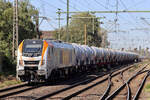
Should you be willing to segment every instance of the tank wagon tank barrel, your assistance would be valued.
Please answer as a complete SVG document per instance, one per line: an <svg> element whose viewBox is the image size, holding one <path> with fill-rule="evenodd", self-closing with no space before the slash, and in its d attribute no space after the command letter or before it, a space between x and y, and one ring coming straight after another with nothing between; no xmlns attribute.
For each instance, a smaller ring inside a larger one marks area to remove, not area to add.
<svg viewBox="0 0 150 100"><path fill-rule="evenodd" d="M18 48L17 65L16 69L17 73L17 78L22 81L34 82L35 81L43 81L47 80L51 77L53 78L58 76L65 75L70 75L70 73L74 72L74 73L78 71L78 70L82 71L85 68L91 68L94 66L100 67L104 65L109 65L120 64L131 63L139 60L139 55L135 53L130 52L116 51L116 50L100 48L92 46L92 47L85 45L81 45L74 43L65 43L60 41L46 40L38 40L26 39L28 40L23 40L20 44Z"/></svg>

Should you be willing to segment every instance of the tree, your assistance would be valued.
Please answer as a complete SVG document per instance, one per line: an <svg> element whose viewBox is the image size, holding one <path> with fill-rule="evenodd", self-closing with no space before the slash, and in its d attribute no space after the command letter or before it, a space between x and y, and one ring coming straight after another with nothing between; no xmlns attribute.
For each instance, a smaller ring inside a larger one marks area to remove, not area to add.
<svg viewBox="0 0 150 100"><path fill-rule="evenodd" d="M84 35L84 30L86 24L87 28L86 26L87 35L87 44L91 46L91 45L100 47L101 45L102 39L102 35L104 35L100 33L102 28L100 28L100 22L96 16L92 14L88 13L78 13L80 14L76 14L71 16L71 20L69 24L69 42L73 42L77 43L84 44L84 40L85 36ZM66 31L66 27L62 27L60 30L56 30L55 38L59 38L58 37L60 31L61 36L61 40L66 41L67 36ZM106 30L104 33L106 34ZM107 38L107 35L106 36Z"/></svg>
<svg viewBox="0 0 150 100"><path fill-rule="evenodd" d="M11 45L12 41L12 32L13 26L12 28L13 24L13 13L12 4L9 2L6 3L2 1L0 1L0 52L2 52L6 55L4 56L10 57L12 48L12 43Z"/></svg>
<svg viewBox="0 0 150 100"><path fill-rule="evenodd" d="M19 44L22 40L27 39L31 39L37 36L37 32L35 30L35 24L33 22L33 18L35 18L37 16L38 12L31 4L29 4L28 0L24 1L19 2Z"/></svg>
<svg viewBox="0 0 150 100"><path fill-rule="evenodd" d="M4 58L11 60L12 46L13 34L13 6L11 2L7 2L2 0L0 0L0 51L4 56ZM33 19L35 15L39 12L27 1L29 0L22 0L24 1L19 1L19 7L18 5L19 13L19 44L23 39L32 38L36 37L35 24L33 23ZM6 63L9 62L8 60ZM11 62L13 61L9 61Z"/></svg>

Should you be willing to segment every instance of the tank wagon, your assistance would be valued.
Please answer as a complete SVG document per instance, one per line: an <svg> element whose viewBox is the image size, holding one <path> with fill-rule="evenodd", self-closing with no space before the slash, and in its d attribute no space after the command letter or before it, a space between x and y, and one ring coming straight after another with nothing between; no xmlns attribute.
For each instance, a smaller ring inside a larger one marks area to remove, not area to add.
<svg viewBox="0 0 150 100"><path fill-rule="evenodd" d="M70 73L75 72L84 68L91 67L95 65L99 67L103 65L120 64L129 63L133 62L138 61L139 56L136 53L118 51L107 49L95 47L94 46L90 47L86 45L81 45L73 43L71 44L58 41L48 40L34 40L26 39L28 40L23 40L20 44L18 48L17 59L17 65L16 69L17 73L17 78L21 80L22 81L29 81L27 82L36 81L41 81L49 79L49 77L53 77L63 75L69 75Z"/></svg>

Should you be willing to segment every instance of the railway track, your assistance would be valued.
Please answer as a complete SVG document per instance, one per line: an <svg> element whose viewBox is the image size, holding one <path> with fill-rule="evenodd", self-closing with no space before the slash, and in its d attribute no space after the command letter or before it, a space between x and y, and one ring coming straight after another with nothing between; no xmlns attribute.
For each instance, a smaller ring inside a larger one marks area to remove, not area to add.
<svg viewBox="0 0 150 100"><path fill-rule="evenodd" d="M54 86L52 85L56 83L46 83L40 84L34 85L36 86L27 83L23 83L23 84L13 86L6 88L4 88L0 89L0 100L2 98L6 98L12 96L26 92L31 90L40 88L40 87L48 85L50 85ZM60 84L62 83L63 85L63 82L62 82L59 81L61 81L63 80L58 81L60 80L57 81L60 82ZM83 77L86 75L83 75L81 76L80 77L84 76ZM92 73L87 73L90 74Z"/></svg>
<svg viewBox="0 0 150 100"><path fill-rule="evenodd" d="M110 87L106 89L106 91L100 99L101 100L111 100L117 96L120 92L122 90L126 87L125 86L127 87L127 95L126 99L129 100L131 100L131 89L129 85L131 80L132 81L136 76L137 76L146 72L147 72L147 73L144 78L137 92L136 93L136 94L133 99L133 100L137 100L138 97L141 91L143 86L146 79L150 74L150 70L144 70L150 63L148 64L147 64L143 67L141 68L143 69L141 69L128 79L127 81L123 80L124 82L125 83L118 88L112 93L109 95L108 94L110 90L111 82L109 79L108 84L109 84L108 87ZM123 77L123 76L121 73L120 75Z"/></svg>
<svg viewBox="0 0 150 100"><path fill-rule="evenodd" d="M142 81L142 82L135 95L133 98L133 100L137 100L142 90L144 85L147 78L150 74L150 70L149 69L143 80Z"/></svg>
<svg viewBox="0 0 150 100"><path fill-rule="evenodd" d="M45 85L46 84L39 84L34 86L30 86L30 85L26 83L24 84L23 84L15 86L9 88L1 89L0 92L0 98L3 98L17 94L19 94L30 90L38 88Z"/></svg>
<svg viewBox="0 0 150 100"><path fill-rule="evenodd" d="M0 93L3 92L12 90L23 87L29 85L26 83L22 83L24 84L21 84L13 86L6 88L4 88L0 89Z"/></svg>
<svg viewBox="0 0 150 100"><path fill-rule="evenodd" d="M77 83L71 85L64 88L59 89L50 93L45 95L39 96L33 99L39 100L49 98L59 94L60 93L62 93L77 87L80 86L84 85L83 86L85 85L83 84L89 84L90 82L90 86L84 88L78 91L67 96L61 99L66 100L67 100L74 97L75 96L95 86L104 82L104 81L108 81L107 80L112 78L110 77L113 77L121 73L121 72L123 72L118 70L123 70L122 69L123 67L124 69L123 68L124 71L127 70L133 66L133 65L128 66L130 67L124 67L126 66L121 67L118 69L116 69L112 71L104 73L105 74L98 75L93 78L93 77L83 81L81 81ZM39 84L39 85L30 87L26 84L27 85L21 85L24 87L19 86L17 87L13 87L9 89L11 90L7 89L0 90L0 98L4 98L18 94L26 92L34 89L38 89L40 87L45 86L45 84ZM100 82L92 83L92 82L100 78L101 77L103 76L106 76L105 78L99 81ZM116 74L112 74L112 72L114 73ZM5 93L3 92L8 91ZM119 71L119 72L116 72L118 71ZM108 76L107 78L107 74ZM16 89L18 90L15 90Z"/></svg>
<svg viewBox="0 0 150 100"><path fill-rule="evenodd" d="M28 84L27 82L25 83L24 83L17 85L6 88L4 88L0 89L0 99L3 98L4 98L18 94L20 94L24 92L31 91L29 90L37 89L43 86L51 85L56 84L54 82L42 83L32 84ZM58 79L58 82L63 81L61 80L59 81ZM55 81L57 81L56 79Z"/></svg>
<svg viewBox="0 0 150 100"><path fill-rule="evenodd" d="M106 98L109 93L109 92L111 88L111 78L116 76L122 73L130 68L130 67L127 68L114 74L110 73L108 77L102 81L100 81L87 87L80 90L71 94L70 95L63 98L62 100L68 100L74 97L87 90L97 85L98 85L103 82L107 80L109 81L108 87L107 88L105 92L101 98L99 99L102 100L112 100L113 98L113 96L108 98ZM147 66L145 66L140 70L142 70ZM117 92L116 91L116 93L117 93Z"/></svg>
<svg viewBox="0 0 150 100"><path fill-rule="evenodd" d="M104 76L104 75L100 75L93 78L89 79L88 79L72 85L68 87L61 89L45 95L38 98L35 100L39 100L48 98L53 99L54 96L55 97L56 96L57 98L57 95L62 94L66 94L63 92L69 91L73 89L76 90L74 88L81 86L82 88L82 85L87 84L91 84L91 85L82 89L67 96L63 98L60 99L64 100L68 100L77 95L95 86L101 83L103 83L103 82L108 80L108 77L105 78L95 83L92 81L94 81L103 76ZM115 72L119 70L121 70L122 66L120 69L117 69L110 72L107 72L105 75L107 75L113 72ZM115 76L119 74L120 73L122 72L120 71L116 73L111 76ZM131 66L124 69L124 71L132 67L134 65L131 65ZM51 98L49 97L53 97Z"/></svg>
<svg viewBox="0 0 150 100"><path fill-rule="evenodd" d="M13 86L6 88L0 89L0 99L1 100L1 98L4 98L4 99L5 100L5 98L7 98L8 97L9 98L13 98L14 95L16 95L26 92L31 91L35 89L42 88L40 87L50 85L54 86L52 85L56 83L52 82L49 82L47 83L43 83L31 84L25 83L18 85ZM59 81L58 79L58 82L62 81L62 80ZM62 82L59 84L64 83ZM20 97L22 97L21 95Z"/></svg>

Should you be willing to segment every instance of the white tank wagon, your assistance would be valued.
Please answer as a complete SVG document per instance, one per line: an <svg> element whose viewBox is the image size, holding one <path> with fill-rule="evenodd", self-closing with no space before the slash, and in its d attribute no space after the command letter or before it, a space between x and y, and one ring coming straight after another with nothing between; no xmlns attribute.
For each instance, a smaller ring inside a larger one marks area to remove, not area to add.
<svg viewBox="0 0 150 100"><path fill-rule="evenodd" d="M91 48L93 49L94 53L94 60L95 64L99 64L100 61L101 63L102 59L102 50L96 47L92 46Z"/></svg>
<svg viewBox="0 0 150 100"><path fill-rule="evenodd" d="M116 61L117 56L116 58L117 55L117 52L115 50L109 49L110 53L110 59L109 60L111 64L115 63Z"/></svg>
<svg viewBox="0 0 150 100"><path fill-rule="evenodd" d="M108 50L103 48L99 48L101 51L101 55L102 53L101 58L102 56L101 60L100 65L104 65L107 64L107 63L109 59L109 54Z"/></svg>
<svg viewBox="0 0 150 100"><path fill-rule="evenodd" d="M83 60L84 62L84 57L83 53L84 53L82 49L79 47L81 46L75 43L72 43L73 46L75 50L76 57L76 61L77 65L82 65Z"/></svg>
<svg viewBox="0 0 150 100"><path fill-rule="evenodd" d="M86 61L87 57L88 54L84 47L82 45L78 45L80 49L82 52L82 60L81 65L86 65L88 63L86 62L87 60Z"/></svg>
<svg viewBox="0 0 150 100"><path fill-rule="evenodd" d="M58 41L48 40L25 40L20 43L20 44L18 48L17 65L16 69L17 71L17 78L23 81L35 81L46 80L50 78L48 77L55 77L65 75L72 75L69 73L75 73L79 70L81 73L84 69L89 69L94 66L102 67L102 65L110 65L108 66L115 64L122 64L130 62L138 61L138 55L134 53L129 52L125 52L108 49L101 48L95 47L94 46L90 47L86 45L80 45L73 43L71 44Z"/></svg>
<svg viewBox="0 0 150 100"><path fill-rule="evenodd" d="M93 51L91 47L90 49L90 47L86 45L82 45L82 46L84 49L86 53L86 64L92 65L94 61L94 51Z"/></svg>

